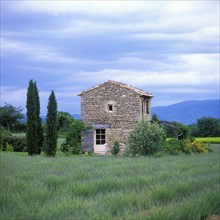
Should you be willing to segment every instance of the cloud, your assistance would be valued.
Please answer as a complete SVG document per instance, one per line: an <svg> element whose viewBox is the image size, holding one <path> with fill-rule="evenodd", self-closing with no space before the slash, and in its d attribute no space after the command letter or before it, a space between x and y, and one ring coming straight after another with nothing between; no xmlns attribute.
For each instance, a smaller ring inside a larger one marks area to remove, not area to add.
<svg viewBox="0 0 220 220"><path fill-rule="evenodd" d="M1 89L1 105L2 107L5 103L9 103L17 107L21 106L23 110L24 114L26 111L26 107L25 109L26 103L27 93L27 89L21 89L17 87L9 86L2 86ZM55 90L55 94L58 102L58 110L61 111L66 111L69 105L70 106L72 107L72 113L79 112L79 97L77 97L77 93L74 93L72 89L71 88L67 88L64 90L60 91L60 92ZM51 90L47 89L48 90L41 90L41 88L39 88L39 93L41 105L41 114L42 114L46 115L47 109L48 100Z"/></svg>
<svg viewBox="0 0 220 220"><path fill-rule="evenodd" d="M27 89L20 89L15 87L9 86L1 86L1 105L6 102L14 105L18 107L19 106L20 106L24 107L26 104L26 99Z"/></svg>
<svg viewBox="0 0 220 220"><path fill-rule="evenodd" d="M131 34L130 37L133 38L143 40L154 40L173 41L177 41L190 42L188 41L199 43L203 43L207 41L208 38L210 42L210 43L215 44L217 45L219 41L219 37L218 39L219 33L219 28L214 26L210 26L212 27L208 27L200 29L196 31L191 31L183 33L182 32L178 33L173 32L169 33L165 33L161 32L158 30L160 32L143 33Z"/></svg>
<svg viewBox="0 0 220 220"><path fill-rule="evenodd" d="M130 83L134 83L139 86L143 85L148 84L156 86L165 85L169 86L178 85L195 85L216 84L219 79L219 54L185 54L177 55L167 54L166 60L150 60L142 58L134 57L123 57L114 62L119 66L125 67L130 64L130 69L125 68L115 69L102 69L98 71L90 72L82 72L77 76L78 80L86 78L91 80L91 81L99 79L101 81L109 79L113 79L119 81L124 81ZM134 67L138 65L142 66L141 70ZM133 69L131 64L131 63L133 63Z"/></svg>
<svg viewBox="0 0 220 220"><path fill-rule="evenodd" d="M154 12L154 14L165 14L167 15L172 14L176 16L188 14L197 14L207 10L214 9L218 10L219 2L215 1L209 2L191 1L160 1L156 2L144 1L134 1L136 2L128 1L98 1L54 1L52 2L47 0L43 2L35 1L22 1L10 3L10 7L14 10L29 13L45 13L55 15L70 14L74 13L81 14L93 15L106 16L118 16L122 17L129 14L139 13L142 18L143 15L148 16L149 12Z"/></svg>
<svg viewBox="0 0 220 220"><path fill-rule="evenodd" d="M46 109L50 88L54 89L61 107L67 109L71 104L71 109L79 109L79 101L75 94L110 79L127 83L153 93L158 97L156 102L167 103L188 98L216 97L219 85L219 1L98 1L11 1L2 1L2 9L1 45L4 100L9 100L8 102L25 104L26 90L21 89L30 78L36 79L39 84L40 93L42 97L42 108Z"/></svg>
<svg viewBox="0 0 220 220"><path fill-rule="evenodd" d="M102 82L106 81L110 79L130 84L148 90L163 87L164 92L168 87L167 92L171 91L174 92L179 87L179 92L182 87L183 91L190 87L192 88L187 90L195 93L206 87L218 88L219 76L219 54L166 54L166 56L159 59L152 59L129 56L123 56L115 60L107 62L104 68L98 68L98 70L90 71L85 70L75 71L71 71L67 74L62 76L62 78L55 81L47 82L51 85L55 86L60 91L62 91L67 94L77 94L83 90Z"/></svg>
<svg viewBox="0 0 220 220"><path fill-rule="evenodd" d="M24 2L18 2L13 4L12 8L16 10L22 11L26 11L30 13L36 12L39 13L47 13L51 14L56 15L71 13L84 13L92 15L102 15L107 16L111 15L117 16L115 15L121 16L125 14L136 12L152 10L159 5L157 4L148 3L146 9L146 4L143 2L139 2L137 5L137 2L109 1L102 2L100 1L63 1L62 2L58 1L53 1L51 4L51 1L37 2L39 1L26 1Z"/></svg>
<svg viewBox="0 0 220 220"><path fill-rule="evenodd" d="M163 93L168 94L166 93L173 94L171 93L176 94L212 94L216 92L214 88L197 88L187 87L183 86L179 87L172 86L171 88L167 87L163 88L155 88L154 91L158 93Z"/></svg>
<svg viewBox="0 0 220 220"><path fill-rule="evenodd" d="M34 44L30 43L25 43L21 41L14 40L10 40L5 38L1 38L1 43L2 47L1 49L2 55L3 57L8 55L15 54L24 56L27 59L34 61L48 62L57 63L76 64L81 63L89 63L93 61L91 61L64 55L57 53L59 52L54 52L53 49L39 43L39 45Z"/></svg>
<svg viewBox="0 0 220 220"><path fill-rule="evenodd" d="M154 36L163 38L172 37L176 37L171 34L186 33L193 33L210 27L219 28L219 16L218 12L219 6L219 2L192 2L188 1L184 2L179 1L165 2L160 1L154 2L134 1L136 2L126 1L107 1L103 2L99 1L61 1L46 1L42 2L34 1L21 1L12 3L10 9L19 12L29 14L29 13L46 14L54 17L58 24L52 28L47 25L43 31L49 34L58 34L58 36L64 36L85 34L103 34L104 31L110 32L119 31L120 33L128 31L134 34L134 36L141 38L146 37L147 33L151 32L156 34L147 36L148 37ZM33 26L31 30L35 30ZM44 19L44 24L47 23Z"/></svg>
<svg viewBox="0 0 220 220"><path fill-rule="evenodd" d="M100 79L100 81L105 81L109 79L112 79L117 81L126 82L140 86L148 85L153 86L162 86L167 85L165 86L183 85L194 86L199 85L210 84L215 83L217 79L215 75L210 74L202 77L198 74L194 72L155 72L128 70L105 69L98 72L89 72L81 73L80 78L82 77L82 79L86 78L88 79L97 81L97 79Z"/></svg>

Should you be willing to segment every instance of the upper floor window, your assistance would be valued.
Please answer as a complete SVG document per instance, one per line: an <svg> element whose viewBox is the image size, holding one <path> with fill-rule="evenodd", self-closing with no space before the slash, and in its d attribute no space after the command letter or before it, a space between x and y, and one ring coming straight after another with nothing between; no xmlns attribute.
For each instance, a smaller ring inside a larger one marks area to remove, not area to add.
<svg viewBox="0 0 220 220"><path fill-rule="evenodd" d="M108 109L110 112L113 111L113 106L114 105L110 104L108 105Z"/></svg>

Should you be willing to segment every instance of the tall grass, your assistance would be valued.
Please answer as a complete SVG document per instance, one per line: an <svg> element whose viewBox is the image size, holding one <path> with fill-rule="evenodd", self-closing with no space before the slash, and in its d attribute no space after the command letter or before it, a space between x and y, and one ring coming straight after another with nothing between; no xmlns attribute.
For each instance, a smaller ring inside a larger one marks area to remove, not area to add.
<svg viewBox="0 0 220 220"><path fill-rule="evenodd" d="M212 214L220 214L220 188L219 163L220 151L219 144L213 147L214 152L205 154L171 156L167 155L159 158L149 157L141 157L133 158L106 156L76 156L48 158L42 156L30 157L23 153L13 153L1 152L0 181L0 219L119 219L205 219Z"/></svg>

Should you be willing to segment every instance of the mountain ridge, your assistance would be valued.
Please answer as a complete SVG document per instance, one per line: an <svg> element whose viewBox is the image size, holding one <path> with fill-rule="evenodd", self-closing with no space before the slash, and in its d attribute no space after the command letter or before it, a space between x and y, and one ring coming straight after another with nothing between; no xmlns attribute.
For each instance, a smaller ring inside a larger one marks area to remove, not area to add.
<svg viewBox="0 0 220 220"><path fill-rule="evenodd" d="M220 99L210 99L208 100L190 100L177 103L167 106L162 106L152 107L152 115L156 114L160 120L170 121L174 121L182 123L186 125L189 125L197 122L197 119L204 117L220 118Z"/></svg>

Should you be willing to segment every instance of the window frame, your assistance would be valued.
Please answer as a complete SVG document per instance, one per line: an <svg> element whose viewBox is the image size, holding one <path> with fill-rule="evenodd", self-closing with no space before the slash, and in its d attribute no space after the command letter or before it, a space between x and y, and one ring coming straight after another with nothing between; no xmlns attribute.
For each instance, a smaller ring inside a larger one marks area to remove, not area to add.
<svg viewBox="0 0 220 220"><path fill-rule="evenodd" d="M106 129L96 129L95 137L95 141L96 145L102 145L106 144Z"/></svg>
<svg viewBox="0 0 220 220"><path fill-rule="evenodd" d="M113 111L113 104L108 104L108 111L111 112Z"/></svg>

